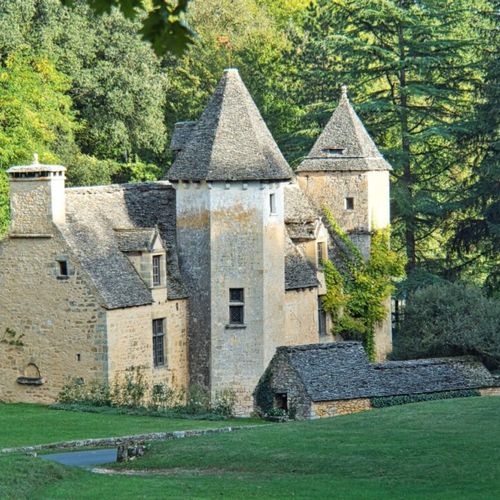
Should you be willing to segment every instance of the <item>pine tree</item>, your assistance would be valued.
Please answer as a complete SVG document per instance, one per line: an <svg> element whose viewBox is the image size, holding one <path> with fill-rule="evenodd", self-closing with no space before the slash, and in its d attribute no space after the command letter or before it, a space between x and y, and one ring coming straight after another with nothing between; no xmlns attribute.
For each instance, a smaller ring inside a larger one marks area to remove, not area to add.
<svg viewBox="0 0 500 500"><path fill-rule="evenodd" d="M469 159L461 157L458 139L465 117L472 113L474 103L472 92L481 75L480 63L475 56L480 40L478 27L482 22L483 2L431 0L320 0L309 10L305 25L307 36L298 56L312 101L307 105L320 118L319 109L331 109L331 91L346 83L368 128L394 168L393 196L394 232L407 253L407 271L411 271L424 262L429 268L442 267L443 244L449 236L449 223L461 194L459 185L470 173Z"/></svg>

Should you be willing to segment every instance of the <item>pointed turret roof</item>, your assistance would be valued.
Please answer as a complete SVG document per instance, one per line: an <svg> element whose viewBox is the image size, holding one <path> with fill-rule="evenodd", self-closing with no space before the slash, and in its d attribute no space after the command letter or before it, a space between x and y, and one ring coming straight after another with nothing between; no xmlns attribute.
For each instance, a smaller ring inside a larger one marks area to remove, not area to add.
<svg viewBox="0 0 500 500"><path fill-rule="evenodd" d="M289 180L293 174L262 118L254 102L236 69L226 69L208 105L193 128L187 141L167 174L167 178L172 181L186 180L195 181L205 180L210 181L279 180Z"/></svg>
<svg viewBox="0 0 500 500"><path fill-rule="evenodd" d="M307 156L297 169L298 172L311 171L355 171L392 170L391 166L383 157L372 140L360 119L354 110L347 96L347 88L342 86L341 98L338 106L332 115L328 123Z"/></svg>

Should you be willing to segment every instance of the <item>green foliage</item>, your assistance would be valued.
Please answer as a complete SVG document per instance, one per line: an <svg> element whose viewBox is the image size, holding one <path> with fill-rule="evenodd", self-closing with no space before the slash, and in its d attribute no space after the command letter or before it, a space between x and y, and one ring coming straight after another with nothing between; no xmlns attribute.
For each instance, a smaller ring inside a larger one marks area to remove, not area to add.
<svg viewBox="0 0 500 500"><path fill-rule="evenodd" d="M480 392L477 390L470 389L472 390L466 390L446 391L422 394L380 397L374 397L370 399L371 404L373 408L381 408L398 405L427 401L431 401L444 399L448 399L480 396Z"/></svg>
<svg viewBox="0 0 500 500"><path fill-rule="evenodd" d="M294 60L296 85L292 87L296 100L305 112L295 133L297 140L309 147L330 116L341 83L347 84L353 101L369 131L393 167L393 239L396 246L402 245L407 255L407 272L418 266L442 275L457 267L446 244L452 236L466 194L471 171L481 148L465 148L463 134L470 126L469 118L482 97L481 81L484 77L486 52L497 53L494 36L497 12L493 2L460 0L449 2L430 0L318 0L312 3L303 19L302 31L294 40L295 50L291 56Z"/></svg>
<svg viewBox="0 0 500 500"><path fill-rule="evenodd" d="M145 415L183 418L187 417L208 418L226 418L233 415L236 401L235 393L230 389L225 389L217 392L212 404L208 391L198 386L191 386L187 394L182 390L176 390L163 383L150 383L145 380L143 372L140 367L129 367L123 375L116 378L111 385L95 380L86 382L79 378L72 378L65 384L58 395L56 408L76 411L105 412L110 412L114 414Z"/></svg>
<svg viewBox="0 0 500 500"><path fill-rule="evenodd" d="M121 163L110 159L101 160L89 155L78 154L70 158L67 163L67 181L69 186L104 185L113 183L139 182L156 180L161 176L161 172L160 168L153 164L149 164L136 160L135 162Z"/></svg>
<svg viewBox="0 0 500 500"><path fill-rule="evenodd" d="M167 53L182 54L193 41L195 34L184 21L184 15L187 9L189 0L179 0L175 1L163 0L89 0L88 4L97 14L110 13L114 7L119 9L128 18L134 19L141 17L142 27L140 31L144 39L150 42L157 55L163 55ZM76 0L60 0L65 5L73 5Z"/></svg>
<svg viewBox="0 0 500 500"><path fill-rule="evenodd" d="M500 362L500 301L488 297L478 288L456 283L439 283L418 290L408 297L401 326L394 344L394 357L407 359L422 357L463 355L467 354L478 355L489 367L497 367Z"/></svg>
<svg viewBox="0 0 500 500"><path fill-rule="evenodd" d="M393 279L401 277L403 273L403 259L389 247L390 233L388 229L374 231L371 238L370 257L366 263L357 248L342 230L328 209L324 209L327 224L334 238L339 238L346 247L347 252L339 252L339 257L342 261L342 265L339 270L333 261L323 262L327 292L323 300L323 309L331 315L333 322L333 333L347 339L362 340L369 358L373 359L375 354L374 333L376 325L381 323L387 316L386 302L394 290Z"/></svg>

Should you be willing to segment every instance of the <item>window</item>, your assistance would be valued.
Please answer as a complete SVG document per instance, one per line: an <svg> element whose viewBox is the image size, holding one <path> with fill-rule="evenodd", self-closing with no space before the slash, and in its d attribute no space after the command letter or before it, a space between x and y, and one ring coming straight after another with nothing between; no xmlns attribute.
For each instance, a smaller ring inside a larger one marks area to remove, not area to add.
<svg viewBox="0 0 500 500"><path fill-rule="evenodd" d="M156 255L152 257L152 266L153 282L153 286L157 286L161 285L161 257L160 255Z"/></svg>
<svg viewBox="0 0 500 500"><path fill-rule="evenodd" d="M270 214L276 214L276 197L275 193L271 193L269 198L270 206Z"/></svg>
<svg viewBox="0 0 500 500"><path fill-rule="evenodd" d="M354 198L350 197L346 197L345 200L345 209L348 210L353 210L354 208Z"/></svg>
<svg viewBox="0 0 500 500"><path fill-rule="evenodd" d="M165 362L164 348L165 324L165 318L153 320L153 359L154 367L164 366Z"/></svg>
<svg viewBox="0 0 500 500"><path fill-rule="evenodd" d="M232 325L240 325L244 324L244 288L231 288L229 291L229 323Z"/></svg>
<svg viewBox="0 0 500 500"><path fill-rule="evenodd" d="M325 259L323 248L323 242L318 242L317 245L317 262L320 266Z"/></svg>
<svg viewBox="0 0 500 500"><path fill-rule="evenodd" d="M68 264L66 260L59 260L58 262L57 260L58 266L58 276L61 277L67 277L69 276L68 271Z"/></svg>
<svg viewBox="0 0 500 500"><path fill-rule="evenodd" d="M324 310L323 311L322 301L321 297L318 297L318 330L320 337L326 336L326 314Z"/></svg>
<svg viewBox="0 0 500 500"><path fill-rule="evenodd" d="M344 150L343 148L326 148L322 150L324 152L331 156L339 156L343 154Z"/></svg>

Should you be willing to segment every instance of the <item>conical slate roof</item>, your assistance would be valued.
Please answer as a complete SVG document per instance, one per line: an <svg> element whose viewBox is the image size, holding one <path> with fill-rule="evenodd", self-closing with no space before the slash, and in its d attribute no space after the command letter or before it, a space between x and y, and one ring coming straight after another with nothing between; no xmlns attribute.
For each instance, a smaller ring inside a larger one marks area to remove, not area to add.
<svg viewBox="0 0 500 500"><path fill-rule="evenodd" d="M325 128L317 140L310 152L298 168L297 172L314 171L356 171L393 170L389 164L380 153L349 101L346 89L343 85L341 98L338 106L334 112Z"/></svg>
<svg viewBox="0 0 500 500"><path fill-rule="evenodd" d="M279 180L288 180L294 175L271 135L258 110L236 69L227 69L224 73L207 107L194 127L184 147L177 157L167 175L168 179L172 181L186 180L195 181L205 180L210 181Z"/></svg>

